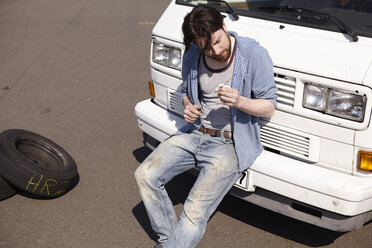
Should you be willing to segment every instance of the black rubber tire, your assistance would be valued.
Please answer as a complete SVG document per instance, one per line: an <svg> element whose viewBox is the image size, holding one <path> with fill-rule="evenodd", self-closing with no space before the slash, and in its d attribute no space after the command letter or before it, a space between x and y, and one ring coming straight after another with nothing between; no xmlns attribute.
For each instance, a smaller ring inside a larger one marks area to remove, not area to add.
<svg viewBox="0 0 372 248"><path fill-rule="evenodd" d="M0 201L8 198L16 194L16 190L10 185L1 177L0 178Z"/></svg>
<svg viewBox="0 0 372 248"><path fill-rule="evenodd" d="M0 134L0 174L7 182L32 195L50 198L54 198L64 194L74 186L78 177L78 173L76 164L70 155L61 147L52 141L38 134L29 131L18 129L8 129Z"/></svg>

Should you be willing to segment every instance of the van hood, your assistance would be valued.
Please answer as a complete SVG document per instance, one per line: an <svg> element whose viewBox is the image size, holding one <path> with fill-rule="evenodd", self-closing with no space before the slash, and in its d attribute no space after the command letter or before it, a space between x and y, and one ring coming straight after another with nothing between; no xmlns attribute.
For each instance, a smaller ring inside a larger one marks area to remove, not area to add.
<svg viewBox="0 0 372 248"><path fill-rule="evenodd" d="M254 39L267 49L273 61L274 66L309 74L350 82L357 84L364 84L372 87L372 59L370 55L372 54L372 39L363 37L359 37L359 41L354 42L345 34L312 28L270 21L254 18L241 16L237 22L228 17L224 20L228 30L235 31L241 36L246 36ZM154 35L161 34L162 37L178 42L182 43L182 26L183 18L191 8L172 3L167 7L169 8L159 20L153 30Z"/></svg>

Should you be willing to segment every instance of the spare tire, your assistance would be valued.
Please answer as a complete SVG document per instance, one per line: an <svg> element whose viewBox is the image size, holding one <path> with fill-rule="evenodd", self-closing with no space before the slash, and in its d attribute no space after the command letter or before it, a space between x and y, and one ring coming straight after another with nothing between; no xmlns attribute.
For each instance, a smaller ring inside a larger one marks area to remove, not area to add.
<svg viewBox="0 0 372 248"><path fill-rule="evenodd" d="M70 155L61 147L49 139L38 134L29 131L18 129L10 129L0 133L0 175L9 183L24 191L33 195L51 198L57 197L67 192L75 185L78 177L78 173L76 164Z"/></svg>
<svg viewBox="0 0 372 248"><path fill-rule="evenodd" d="M16 194L16 192L14 188L10 185L1 177L0 178L0 200L3 200L8 198Z"/></svg>

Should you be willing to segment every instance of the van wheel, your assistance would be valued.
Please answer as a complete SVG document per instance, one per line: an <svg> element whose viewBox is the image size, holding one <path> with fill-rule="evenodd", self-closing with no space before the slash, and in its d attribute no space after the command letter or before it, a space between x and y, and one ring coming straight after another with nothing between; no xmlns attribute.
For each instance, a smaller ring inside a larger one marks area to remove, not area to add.
<svg viewBox="0 0 372 248"><path fill-rule="evenodd" d="M16 194L16 192L14 188L10 185L1 177L0 178L0 200L3 200L8 198Z"/></svg>
<svg viewBox="0 0 372 248"><path fill-rule="evenodd" d="M10 129L0 133L0 175L9 183L24 191L36 196L51 198L57 197L69 191L76 183L78 176L76 164L70 155L61 147L52 141L38 134L29 131L17 129Z"/></svg>

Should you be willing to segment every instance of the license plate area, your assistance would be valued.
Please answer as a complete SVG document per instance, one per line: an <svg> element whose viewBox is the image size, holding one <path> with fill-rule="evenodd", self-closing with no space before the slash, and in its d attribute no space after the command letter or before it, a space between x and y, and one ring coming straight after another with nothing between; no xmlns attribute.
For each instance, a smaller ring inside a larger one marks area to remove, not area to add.
<svg viewBox="0 0 372 248"><path fill-rule="evenodd" d="M239 179L235 182L234 186L247 190L248 188L248 183L247 185L248 179L247 181L248 176L246 171L244 171Z"/></svg>
<svg viewBox="0 0 372 248"><path fill-rule="evenodd" d="M253 185L253 181L252 172L249 170L245 171L243 171L239 179L235 182L234 186L241 189L245 191L252 192L256 191L255 190L255 186Z"/></svg>

